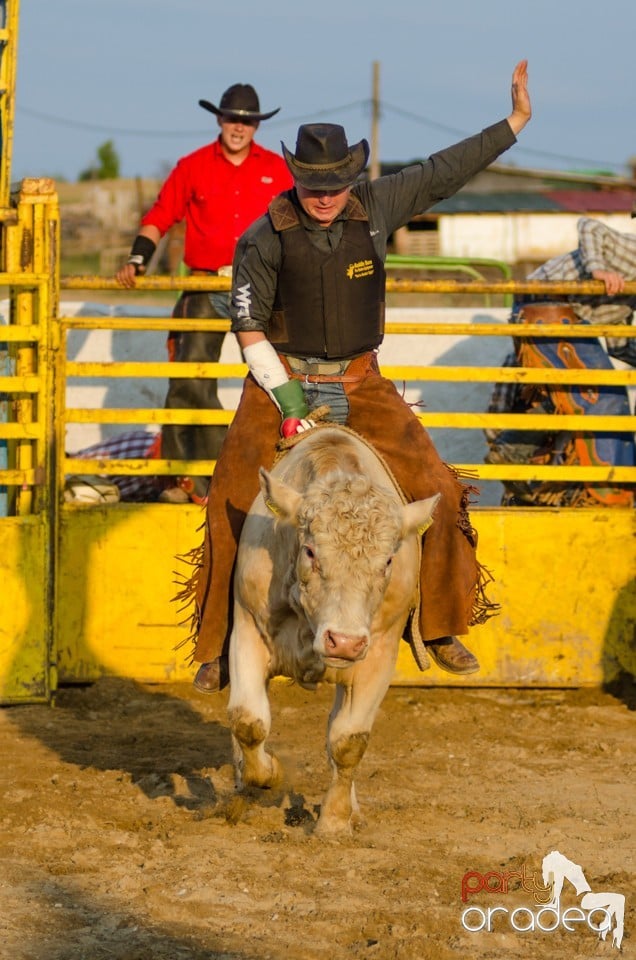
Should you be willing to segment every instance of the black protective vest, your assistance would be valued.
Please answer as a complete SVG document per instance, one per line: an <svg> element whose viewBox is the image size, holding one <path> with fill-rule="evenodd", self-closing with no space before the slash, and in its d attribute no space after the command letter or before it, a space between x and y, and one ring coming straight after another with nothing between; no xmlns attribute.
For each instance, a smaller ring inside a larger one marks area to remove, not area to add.
<svg viewBox="0 0 636 960"><path fill-rule="evenodd" d="M314 357L341 359L358 355L378 346L384 338L385 276L384 264L377 254L370 236L368 218L359 200L352 196L348 201L342 239L336 250L323 253L315 247L301 223L296 208L285 196L279 196L270 204L269 212L272 223L280 238L282 249L282 261L268 334L268 338L278 352L300 357Z"/></svg>

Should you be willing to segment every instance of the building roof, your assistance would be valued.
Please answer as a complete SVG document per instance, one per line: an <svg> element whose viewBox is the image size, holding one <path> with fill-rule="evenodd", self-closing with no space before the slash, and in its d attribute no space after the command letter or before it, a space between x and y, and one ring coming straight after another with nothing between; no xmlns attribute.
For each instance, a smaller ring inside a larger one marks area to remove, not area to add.
<svg viewBox="0 0 636 960"><path fill-rule="evenodd" d="M475 192L463 189L453 196L436 204L428 211L428 215L468 213L535 213L540 212L594 214L603 213L631 213L634 200L632 191L579 190L545 190L528 192L524 191Z"/></svg>
<svg viewBox="0 0 636 960"><path fill-rule="evenodd" d="M616 213L631 212L634 201L634 194L628 190L597 190L593 191L585 190L555 190L544 194L551 199L562 209L569 212L591 212Z"/></svg>
<svg viewBox="0 0 636 960"><path fill-rule="evenodd" d="M537 192L514 191L490 193L479 193L468 191L460 191L455 195L436 204L428 210L428 214L485 213L533 212L558 212L562 207L547 195Z"/></svg>
<svg viewBox="0 0 636 960"><path fill-rule="evenodd" d="M636 179L615 178L598 172L567 172L530 170L494 164L475 175L455 196L440 202L416 219L432 219L441 214L480 213L535 213L539 212L588 214L631 213L636 200ZM405 164L383 163L380 170L383 175L398 172Z"/></svg>

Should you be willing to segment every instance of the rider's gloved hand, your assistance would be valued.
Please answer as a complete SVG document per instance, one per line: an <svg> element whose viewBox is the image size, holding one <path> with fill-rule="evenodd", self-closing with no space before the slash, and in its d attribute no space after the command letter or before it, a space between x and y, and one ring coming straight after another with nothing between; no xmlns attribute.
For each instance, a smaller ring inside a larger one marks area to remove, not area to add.
<svg viewBox="0 0 636 960"><path fill-rule="evenodd" d="M300 419L291 417L284 419L281 424L280 430L282 437L287 438L303 432L315 426L315 422L307 418Z"/></svg>
<svg viewBox="0 0 636 960"><path fill-rule="evenodd" d="M315 425L308 417L309 412L300 381L292 379L281 385L272 389L272 393L281 411L282 416L281 435L286 438L301 433Z"/></svg>

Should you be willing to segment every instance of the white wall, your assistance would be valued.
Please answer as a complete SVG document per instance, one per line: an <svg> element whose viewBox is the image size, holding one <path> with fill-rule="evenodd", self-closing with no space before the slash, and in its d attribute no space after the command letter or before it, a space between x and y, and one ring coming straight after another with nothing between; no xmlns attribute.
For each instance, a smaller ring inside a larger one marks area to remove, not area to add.
<svg viewBox="0 0 636 960"><path fill-rule="evenodd" d="M543 261L576 248L578 244L576 225L581 214L553 213L506 213L461 214L441 216L439 222L439 251L442 256L487 258L502 260L510 264L525 260ZM628 233L634 233L634 223L629 214L607 214L593 217L617 230Z"/></svg>

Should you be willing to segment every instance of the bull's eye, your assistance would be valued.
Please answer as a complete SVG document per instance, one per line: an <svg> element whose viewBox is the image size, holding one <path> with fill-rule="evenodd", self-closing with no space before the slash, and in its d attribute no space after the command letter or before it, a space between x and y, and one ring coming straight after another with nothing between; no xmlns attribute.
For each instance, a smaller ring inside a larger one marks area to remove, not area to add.
<svg viewBox="0 0 636 960"><path fill-rule="evenodd" d="M387 569L391 567L393 559L392 555L391 557L389 557L386 563L386 567Z"/></svg>
<svg viewBox="0 0 636 960"><path fill-rule="evenodd" d="M315 558L315 554L313 550L310 546L306 545L305 545L304 549L306 557L310 560L313 561Z"/></svg>

